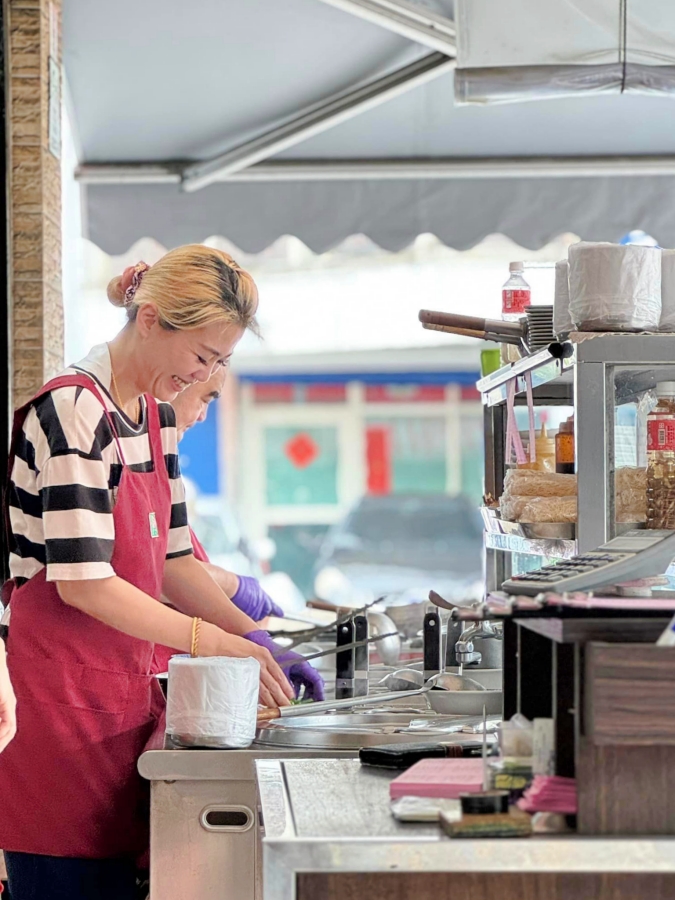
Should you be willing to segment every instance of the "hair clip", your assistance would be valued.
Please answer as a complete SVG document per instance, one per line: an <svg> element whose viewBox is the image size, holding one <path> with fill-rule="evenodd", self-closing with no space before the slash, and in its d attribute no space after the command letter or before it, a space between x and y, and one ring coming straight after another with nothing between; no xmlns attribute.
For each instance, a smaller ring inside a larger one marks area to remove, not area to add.
<svg viewBox="0 0 675 900"><path fill-rule="evenodd" d="M126 268L121 278L121 285L125 298L125 307L133 302L136 293L142 281L144 274L151 267L142 261L135 265Z"/></svg>

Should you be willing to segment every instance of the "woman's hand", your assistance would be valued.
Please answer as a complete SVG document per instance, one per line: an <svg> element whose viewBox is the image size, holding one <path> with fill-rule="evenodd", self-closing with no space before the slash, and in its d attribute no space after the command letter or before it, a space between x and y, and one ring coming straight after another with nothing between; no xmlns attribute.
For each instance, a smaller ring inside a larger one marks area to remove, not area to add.
<svg viewBox="0 0 675 900"><path fill-rule="evenodd" d="M16 700L9 676L6 661L4 643L0 641L1 648L0 653L0 751L1 753L14 737L16 732Z"/></svg>
<svg viewBox="0 0 675 900"><path fill-rule="evenodd" d="M278 707L290 705L290 701L294 696L294 691L284 673L268 649L242 637L229 634L204 621L199 647L200 656L226 656L243 658L250 657L257 659L261 667L260 680L260 701L264 706Z"/></svg>
<svg viewBox="0 0 675 900"><path fill-rule="evenodd" d="M299 697L302 690L305 689L303 699L320 701L324 699L324 682L318 671L313 668L302 656L291 650L285 650L275 643L266 631L258 630L246 635L248 640L268 649L278 663L285 663L284 667L295 692L295 696Z"/></svg>

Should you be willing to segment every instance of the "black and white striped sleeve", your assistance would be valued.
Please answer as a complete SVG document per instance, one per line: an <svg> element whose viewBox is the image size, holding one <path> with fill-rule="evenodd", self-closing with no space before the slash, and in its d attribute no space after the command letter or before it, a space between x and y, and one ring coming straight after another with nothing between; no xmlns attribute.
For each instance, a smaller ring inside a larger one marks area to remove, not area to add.
<svg viewBox="0 0 675 900"><path fill-rule="evenodd" d="M194 553L189 527L184 485L180 471L175 413L170 403L158 403L163 450L171 488L172 507L166 559L170 559Z"/></svg>
<svg viewBox="0 0 675 900"><path fill-rule="evenodd" d="M115 575L111 564L115 535L112 505L109 487L110 466L103 458L104 447L110 443L110 431L100 403L91 392L74 387L57 389L41 398L34 411L37 418L35 449L38 488L41 504L47 581L99 579Z"/></svg>

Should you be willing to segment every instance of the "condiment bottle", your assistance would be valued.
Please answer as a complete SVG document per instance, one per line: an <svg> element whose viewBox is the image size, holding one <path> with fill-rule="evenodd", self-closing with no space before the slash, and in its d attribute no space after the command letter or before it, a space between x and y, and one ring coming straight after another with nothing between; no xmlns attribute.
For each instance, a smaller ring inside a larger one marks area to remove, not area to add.
<svg viewBox="0 0 675 900"><path fill-rule="evenodd" d="M569 474L575 474L575 447L574 424L574 417L570 416L565 422L561 423L557 434L555 438L555 471L558 473Z"/></svg>
<svg viewBox="0 0 675 900"><path fill-rule="evenodd" d="M675 382L663 382L656 385L658 404L647 418L647 460L648 464L647 483L647 527L659 529L675 529Z"/></svg>
<svg viewBox="0 0 675 900"><path fill-rule="evenodd" d="M542 424L541 429L535 440L535 447L536 461L520 464L517 468L534 470L544 472L554 472L556 463L555 444L555 439L548 436L545 422Z"/></svg>

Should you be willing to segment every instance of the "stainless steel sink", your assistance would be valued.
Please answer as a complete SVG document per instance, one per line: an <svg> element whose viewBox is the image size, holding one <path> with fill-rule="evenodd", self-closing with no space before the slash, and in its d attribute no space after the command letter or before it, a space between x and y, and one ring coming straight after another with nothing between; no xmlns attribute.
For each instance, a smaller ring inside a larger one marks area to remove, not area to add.
<svg viewBox="0 0 675 900"><path fill-rule="evenodd" d="M389 711L368 711L349 713L331 713L313 716L290 716L267 724L258 730L254 746L318 749L353 750L382 744L431 742L435 739L456 741L475 740L475 735L448 735L448 726L459 726L476 723L476 717L459 716L455 717L438 717L438 730L434 729L434 713L430 711L418 711L398 712L393 709ZM429 725L423 730L409 728L412 721L426 719Z"/></svg>

